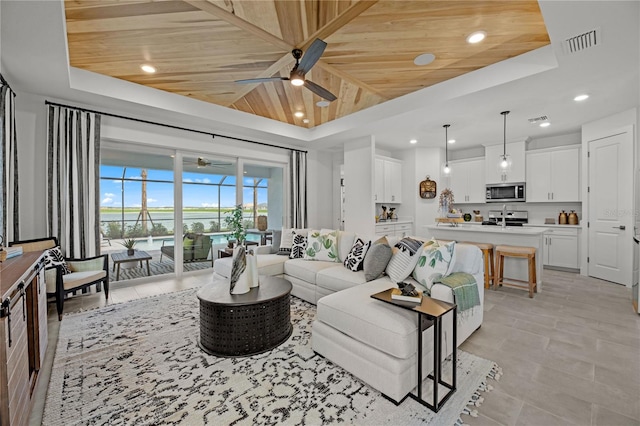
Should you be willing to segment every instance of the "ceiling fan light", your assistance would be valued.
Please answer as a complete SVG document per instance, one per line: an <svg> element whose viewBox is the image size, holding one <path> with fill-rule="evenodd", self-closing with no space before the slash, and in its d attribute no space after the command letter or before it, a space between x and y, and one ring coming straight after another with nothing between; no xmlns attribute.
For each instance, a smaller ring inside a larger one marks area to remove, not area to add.
<svg viewBox="0 0 640 426"><path fill-rule="evenodd" d="M302 86L304 85L304 81L302 78L298 77L295 77L290 80L292 85L297 86Z"/></svg>

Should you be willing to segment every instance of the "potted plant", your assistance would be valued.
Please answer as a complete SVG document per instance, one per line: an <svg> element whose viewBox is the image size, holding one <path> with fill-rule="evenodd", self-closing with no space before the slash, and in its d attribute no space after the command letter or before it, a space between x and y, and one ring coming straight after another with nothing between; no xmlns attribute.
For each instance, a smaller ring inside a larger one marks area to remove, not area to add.
<svg viewBox="0 0 640 426"><path fill-rule="evenodd" d="M125 238L120 244L127 248L127 254L129 255L133 255L135 251L134 248L138 241L132 238Z"/></svg>
<svg viewBox="0 0 640 426"><path fill-rule="evenodd" d="M453 207L454 197L453 193L450 188L445 188L441 193L439 197L439 205L441 212L441 217L447 217L448 214Z"/></svg>
<svg viewBox="0 0 640 426"><path fill-rule="evenodd" d="M243 244L246 237L245 230L243 224L243 210L242 205L237 205L224 219L226 225L230 233L229 240L234 239L241 245Z"/></svg>

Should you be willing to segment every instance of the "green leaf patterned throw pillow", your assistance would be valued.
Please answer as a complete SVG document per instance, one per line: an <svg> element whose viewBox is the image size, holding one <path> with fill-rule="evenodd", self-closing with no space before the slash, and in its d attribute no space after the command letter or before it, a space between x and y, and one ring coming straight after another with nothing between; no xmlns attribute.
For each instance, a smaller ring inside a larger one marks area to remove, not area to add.
<svg viewBox="0 0 640 426"><path fill-rule="evenodd" d="M431 240L423 245L423 250L420 256L413 272L413 276L417 281L430 290L434 280L446 276L451 269L451 267L455 261L455 240L442 246L436 240Z"/></svg>
<svg viewBox="0 0 640 426"><path fill-rule="evenodd" d="M309 232L307 239L307 245L304 256L304 260L314 260L334 262L339 262L337 239L337 231L333 230L325 231L313 230Z"/></svg>

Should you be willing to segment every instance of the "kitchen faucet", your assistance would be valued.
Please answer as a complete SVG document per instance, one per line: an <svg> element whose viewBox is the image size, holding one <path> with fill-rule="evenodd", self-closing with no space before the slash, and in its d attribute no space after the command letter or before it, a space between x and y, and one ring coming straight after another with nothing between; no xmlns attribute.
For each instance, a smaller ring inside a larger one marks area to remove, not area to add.
<svg viewBox="0 0 640 426"><path fill-rule="evenodd" d="M503 204L502 211L502 225L501 223L502 228L506 228L506 211L507 207L506 204Z"/></svg>

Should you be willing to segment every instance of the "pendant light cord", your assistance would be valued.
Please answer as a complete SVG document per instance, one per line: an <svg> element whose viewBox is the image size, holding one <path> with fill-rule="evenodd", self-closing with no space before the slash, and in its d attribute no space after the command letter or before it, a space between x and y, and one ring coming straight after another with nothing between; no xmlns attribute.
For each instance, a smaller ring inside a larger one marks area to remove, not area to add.
<svg viewBox="0 0 640 426"><path fill-rule="evenodd" d="M443 125L444 129L445 127L445 165L448 165L448 129L450 126L450 124Z"/></svg>
<svg viewBox="0 0 640 426"><path fill-rule="evenodd" d="M503 158L506 159L506 116L511 112L509 111L504 111L500 113L502 114L504 118L503 133Z"/></svg>

